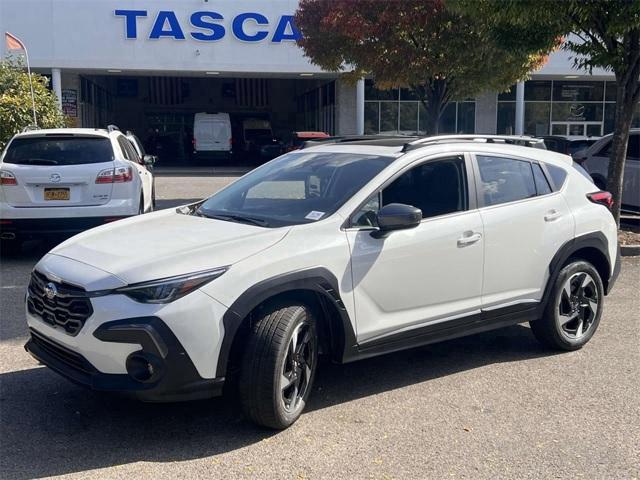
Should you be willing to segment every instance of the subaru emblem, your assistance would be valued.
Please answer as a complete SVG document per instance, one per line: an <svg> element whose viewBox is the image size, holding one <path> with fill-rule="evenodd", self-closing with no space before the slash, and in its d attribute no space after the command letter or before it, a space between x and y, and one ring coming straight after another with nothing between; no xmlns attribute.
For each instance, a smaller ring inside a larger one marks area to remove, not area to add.
<svg viewBox="0 0 640 480"><path fill-rule="evenodd" d="M60 174L56 173L54 173L50 175L50 181L53 183L58 183L61 181L61 177Z"/></svg>
<svg viewBox="0 0 640 480"><path fill-rule="evenodd" d="M49 283L45 286L44 291L44 296L50 300L54 299L58 292L56 287L54 283Z"/></svg>

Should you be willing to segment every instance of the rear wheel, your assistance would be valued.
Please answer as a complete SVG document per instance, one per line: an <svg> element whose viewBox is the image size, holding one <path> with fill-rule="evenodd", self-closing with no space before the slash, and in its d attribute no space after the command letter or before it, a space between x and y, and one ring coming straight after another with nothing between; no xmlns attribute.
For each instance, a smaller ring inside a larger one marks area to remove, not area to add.
<svg viewBox="0 0 640 480"><path fill-rule="evenodd" d="M245 414L252 420L258 424L276 429L284 429L294 423L301 415L311 391L317 365L317 337L315 320L311 311L306 305L277 304L267 309L258 322L253 326L250 338L244 354L239 381L240 400Z"/></svg>
<svg viewBox="0 0 640 480"><path fill-rule="evenodd" d="M138 215L141 215L145 213L144 202L144 198L143 193L141 193L139 203Z"/></svg>
<svg viewBox="0 0 640 480"><path fill-rule="evenodd" d="M580 348L588 342L596 331L602 314L604 290L600 275L593 265L584 261L576 260L563 268L554 283L553 292L545 309L542 319L530 323L534 334L540 342L549 347L562 350L575 350Z"/></svg>

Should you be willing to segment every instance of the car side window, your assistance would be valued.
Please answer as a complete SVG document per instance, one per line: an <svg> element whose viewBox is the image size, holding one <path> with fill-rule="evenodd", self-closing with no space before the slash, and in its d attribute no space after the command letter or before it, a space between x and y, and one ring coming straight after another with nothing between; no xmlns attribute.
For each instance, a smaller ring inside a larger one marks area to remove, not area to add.
<svg viewBox="0 0 640 480"><path fill-rule="evenodd" d="M536 187L530 161L509 158L477 155L477 159L480 175L480 193L483 197L485 206L497 205L524 199L536 196Z"/></svg>
<svg viewBox="0 0 640 480"><path fill-rule="evenodd" d="M627 151L627 158L640 159L640 135L636 134L631 134L629 137Z"/></svg>
<svg viewBox="0 0 640 480"><path fill-rule="evenodd" d="M596 155L596 156L603 157L610 157L611 152L612 142L610 139L599 151Z"/></svg>
<svg viewBox="0 0 640 480"><path fill-rule="evenodd" d="M468 210L467 182L464 157L460 156L453 157L425 162L409 170L401 175L380 192L373 196L352 218L352 226L375 226L375 215L380 207L393 203L398 203L415 206L421 210L423 218L427 218Z"/></svg>
<svg viewBox="0 0 640 480"><path fill-rule="evenodd" d="M547 163L546 166L548 172L554 184L554 191L557 191L561 189L564 183L567 176L567 172L561 168Z"/></svg>
<svg viewBox="0 0 640 480"><path fill-rule="evenodd" d="M127 148L126 144L123 138L119 136L118 139L118 143L123 154L125 158L126 159L130 161L134 161L134 158L131 157L130 152Z"/></svg>
<svg viewBox="0 0 640 480"><path fill-rule="evenodd" d="M546 177L542 169L538 163L532 163L531 165L533 170L534 178L537 194L538 195L545 195L553 192Z"/></svg>

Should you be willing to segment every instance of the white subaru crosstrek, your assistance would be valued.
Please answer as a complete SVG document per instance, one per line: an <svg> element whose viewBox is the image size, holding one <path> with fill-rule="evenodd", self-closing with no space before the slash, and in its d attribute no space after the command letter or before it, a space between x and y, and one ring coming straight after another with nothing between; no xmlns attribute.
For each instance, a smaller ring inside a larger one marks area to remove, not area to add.
<svg viewBox="0 0 640 480"><path fill-rule="evenodd" d="M148 158L139 156L130 141L115 127L111 126L106 130L79 128L29 130L14 136L0 157L0 237L3 249L19 247L21 239L34 234L78 232L111 221L153 210L153 175L147 168Z"/></svg>
<svg viewBox="0 0 640 480"><path fill-rule="evenodd" d="M510 139L475 137L419 139L374 139L320 146L289 153L261 166L204 201L99 227L73 237L52 250L34 267L26 299L26 314L31 337L25 348L38 360L73 381L97 390L129 392L146 401L169 401L202 398L220 394L225 383L235 385L246 415L258 424L285 429L299 417L310 395L320 353L340 363L528 321L535 335L545 345L566 351L581 348L595 333L602 315L604 296L611 290L620 268L615 221L608 209L611 196L597 189L588 176L567 156L535 148L508 145Z"/></svg>

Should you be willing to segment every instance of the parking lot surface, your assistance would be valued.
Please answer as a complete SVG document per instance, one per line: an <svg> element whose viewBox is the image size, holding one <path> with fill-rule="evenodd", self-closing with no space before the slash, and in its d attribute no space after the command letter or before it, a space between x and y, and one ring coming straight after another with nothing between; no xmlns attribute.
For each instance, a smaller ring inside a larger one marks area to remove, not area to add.
<svg viewBox="0 0 640 480"><path fill-rule="evenodd" d="M31 268L51 245L31 241L19 256L1 258L0 319L0 479L22 479L52 476L75 478L284 478L296 479L549 478L640 478L640 258L625 258L617 285L606 301L604 315L595 337L580 351L558 354L539 347L526 325L522 325L346 365L321 364L308 409L294 426L283 432L264 431L244 419L232 398L177 404L147 404L84 390L38 364L22 349L27 337L22 301ZM156 187L159 208L166 208L198 199L219 189L242 172L231 169L184 170L159 171Z"/></svg>

